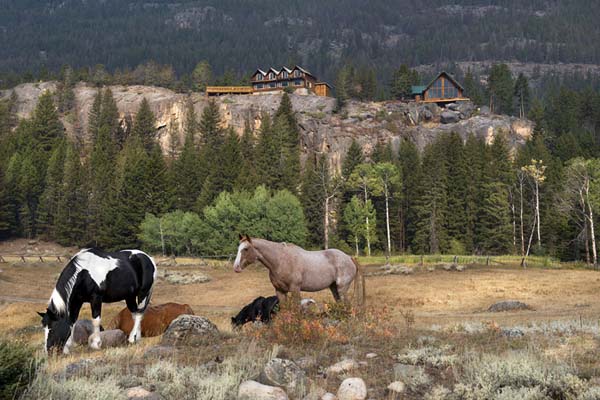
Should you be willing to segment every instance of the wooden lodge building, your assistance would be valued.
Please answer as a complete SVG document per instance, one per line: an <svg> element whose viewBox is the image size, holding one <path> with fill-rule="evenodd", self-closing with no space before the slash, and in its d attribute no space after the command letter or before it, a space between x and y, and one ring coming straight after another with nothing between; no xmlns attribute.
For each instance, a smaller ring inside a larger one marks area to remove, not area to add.
<svg viewBox="0 0 600 400"><path fill-rule="evenodd" d="M287 88L298 89L306 89L320 96L331 96L331 89L330 85L324 82L319 82L315 76L300 66L296 66L290 69L284 66L279 70L271 68L266 72L259 68L251 77L252 87L255 92L266 92L270 91L283 90Z"/></svg>
<svg viewBox="0 0 600 400"><path fill-rule="evenodd" d="M292 68L282 67L281 71L271 68L266 72L258 68L251 77L251 86L208 86L206 89L206 96L215 96L229 94L248 94L281 91L289 88L294 90L303 89L308 93L313 93L319 96L331 97L331 86L324 82L319 82L315 76L300 66L296 66Z"/></svg>
<svg viewBox="0 0 600 400"><path fill-rule="evenodd" d="M418 102L431 103L449 103L459 101L465 101L470 100L464 96L464 89L451 75L444 71L442 72L428 84L424 86L412 86L411 94L413 99Z"/></svg>

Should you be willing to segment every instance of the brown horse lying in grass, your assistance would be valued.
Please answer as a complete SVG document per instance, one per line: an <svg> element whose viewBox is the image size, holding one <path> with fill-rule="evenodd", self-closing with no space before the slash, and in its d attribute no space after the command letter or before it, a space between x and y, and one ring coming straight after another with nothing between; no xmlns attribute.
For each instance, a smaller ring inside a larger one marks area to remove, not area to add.
<svg viewBox="0 0 600 400"><path fill-rule="evenodd" d="M280 302L284 300L288 292L299 295L300 291L314 292L329 288L337 302L345 298L353 280L358 304L364 303L365 288L363 275L360 266L356 260L339 250L331 249L320 251L308 251L290 243L278 243L256 238L240 235L240 241L236 258L234 264L234 271L239 273L248 265L257 261L263 264L269 271L269 276Z"/></svg>
<svg viewBox="0 0 600 400"><path fill-rule="evenodd" d="M141 325L141 332L143 337L149 337L158 336L164 333L172 321L180 315L185 314L195 315L190 306L186 304L168 303L157 305L150 305L146 310ZM131 313L126 307L110 322L111 329L119 329L123 331L127 334L132 330L134 323Z"/></svg>

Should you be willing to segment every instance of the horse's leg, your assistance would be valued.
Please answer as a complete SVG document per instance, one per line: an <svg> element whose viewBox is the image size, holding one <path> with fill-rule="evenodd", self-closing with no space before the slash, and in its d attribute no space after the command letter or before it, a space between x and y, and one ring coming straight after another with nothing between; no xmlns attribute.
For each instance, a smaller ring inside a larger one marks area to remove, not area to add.
<svg viewBox="0 0 600 400"><path fill-rule="evenodd" d="M92 296L90 303L92 315L93 332L90 336L88 343L91 348L97 350L101 348L102 342L99 333L100 333L101 319L102 297L96 294Z"/></svg>
<svg viewBox="0 0 600 400"><path fill-rule="evenodd" d="M348 293L350 287L350 283L346 284L348 285L340 286L336 284L336 289L338 293L338 297L337 301L341 300L340 299L344 302L346 302L348 301L347 296L347 291Z"/></svg>
<svg viewBox="0 0 600 400"><path fill-rule="evenodd" d="M70 349L73 345L73 337L74 325L78 318L83 303L77 299L73 298L71 302L70 307L69 313L70 335L68 339L63 348L63 354L70 354Z"/></svg>
<svg viewBox="0 0 600 400"><path fill-rule="evenodd" d="M127 306L132 315L132 317L134 324L128 339L129 343L135 343L141 339L141 324L143 317L144 312L147 306L147 301L148 297L145 297L140 304L137 303L135 296L130 298L126 299Z"/></svg>
<svg viewBox="0 0 600 400"><path fill-rule="evenodd" d="M340 296L336 282L333 282L329 287L336 302L339 302L340 300Z"/></svg>
<svg viewBox="0 0 600 400"><path fill-rule="evenodd" d="M276 294L280 303L280 304L284 303L287 298L287 292L282 291L278 289L276 289Z"/></svg>

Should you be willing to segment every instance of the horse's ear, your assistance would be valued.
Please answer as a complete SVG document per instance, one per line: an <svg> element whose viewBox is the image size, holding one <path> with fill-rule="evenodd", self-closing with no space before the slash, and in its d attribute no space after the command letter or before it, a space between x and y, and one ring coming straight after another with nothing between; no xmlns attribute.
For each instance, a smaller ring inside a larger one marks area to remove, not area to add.
<svg viewBox="0 0 600 400"><path fill-rule="evenodd" d="M44 318L46 315L46 313L38 312L36 313L42 318Z"/></svg>
<svg viewBox="0 0 600 400"><path fill-rule="evenodd" d="M240 241L244 239L244 237L240 232L239 234L239 239Z"/></svg>
<svg viewBox="0 0 600 400"><path fill-rule="evenodd" d="M246 239L251 245L252 243L251 239L249 235L246 235Z"/></svg>

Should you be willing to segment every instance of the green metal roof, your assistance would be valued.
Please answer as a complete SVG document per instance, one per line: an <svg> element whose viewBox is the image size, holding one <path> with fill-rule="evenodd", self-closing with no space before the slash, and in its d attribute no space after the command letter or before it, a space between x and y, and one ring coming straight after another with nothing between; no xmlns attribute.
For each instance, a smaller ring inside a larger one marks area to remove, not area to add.
<svg viewBox="0 0 600 400"><path fill-rule="evenodd" d="M420 85L422 86L412 86L411 91L411 92L413 95L422 94L425 90L428 87L424 85Z"/></svg>

